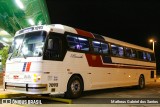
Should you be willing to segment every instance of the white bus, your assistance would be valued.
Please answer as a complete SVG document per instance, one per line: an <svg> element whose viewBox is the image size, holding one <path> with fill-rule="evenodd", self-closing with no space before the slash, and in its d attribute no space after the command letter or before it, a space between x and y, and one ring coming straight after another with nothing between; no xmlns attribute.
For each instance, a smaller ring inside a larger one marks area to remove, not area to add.
<svg viewBox="0 0 160 107"><path fill-rule="evenodd" d="M29 27L22 30L17 31L15 35L14 40L11 46L9 56L6 63L6 68L4 82L4 90L16 91L21 93L34 94L64 94L68 98L75 98L80 97L83 91L110 88L117 87L136 86L141 89L145 87L145 84L153 83L156 76L156 65L155 61L154 52L150 49L117 40L82 30L58 24L52 25L45 25Z"/></svg>

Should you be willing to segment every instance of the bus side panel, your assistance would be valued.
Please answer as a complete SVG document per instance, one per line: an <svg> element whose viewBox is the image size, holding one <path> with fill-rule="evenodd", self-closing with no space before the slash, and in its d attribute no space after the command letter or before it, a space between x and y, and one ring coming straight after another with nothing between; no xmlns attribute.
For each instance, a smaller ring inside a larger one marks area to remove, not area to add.
<svg viewBox="0 0 160 107"><path fill-rule="evenodd" d="M90 77L91 79L90 71L91 67L88 66L88 63L85 57L85 54L83 53L70 52L68 51L63 61L54 61L44 60L43 64L44 82L45 80L48 85L48 88L49 92L54 88L55 88L55 92L66 92L67 88L67 84L69 80L70 77L75 74L80 74L82 77L84 82L84 86L85 90L88 89L90 89L91 85L91 82ZM51 85L49 84L58 84L58 86Z"/></svg>

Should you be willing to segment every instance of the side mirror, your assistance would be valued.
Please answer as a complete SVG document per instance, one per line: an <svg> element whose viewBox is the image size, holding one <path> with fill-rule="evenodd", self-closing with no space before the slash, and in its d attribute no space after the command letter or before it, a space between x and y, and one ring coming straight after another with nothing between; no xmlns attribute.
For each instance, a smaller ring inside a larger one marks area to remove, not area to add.
<svg viewBox="0 0 160 107"><path fill-rule="evenodd" d="M8 54L12 53L13 51L12 46L9 46Z"/></svg>

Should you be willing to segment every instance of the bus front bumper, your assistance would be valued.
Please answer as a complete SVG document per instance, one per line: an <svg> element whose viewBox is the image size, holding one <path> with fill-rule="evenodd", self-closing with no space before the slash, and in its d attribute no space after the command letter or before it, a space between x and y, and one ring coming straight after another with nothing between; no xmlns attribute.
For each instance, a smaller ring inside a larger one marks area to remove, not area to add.
<svg viewBox="0 0 160 107"><path fill-rule="evenodd" d="M13 91L22 93L33 94L43 94L47 92L47 84L31 84L17 83L5 82L4 85L4 89L8 91Z"/></svg>

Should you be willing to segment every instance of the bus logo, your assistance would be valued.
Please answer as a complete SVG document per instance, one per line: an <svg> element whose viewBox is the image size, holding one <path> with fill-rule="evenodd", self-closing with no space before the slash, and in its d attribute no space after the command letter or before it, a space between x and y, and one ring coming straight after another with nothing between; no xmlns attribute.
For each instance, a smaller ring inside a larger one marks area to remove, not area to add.
<svg viewBox="0 0 160 107"><path fill-rule="evenodd" d="M25 62L23 66L23 67L22 71L25 72L23 71L29 72L30 70L31 62Z"/></svg>

